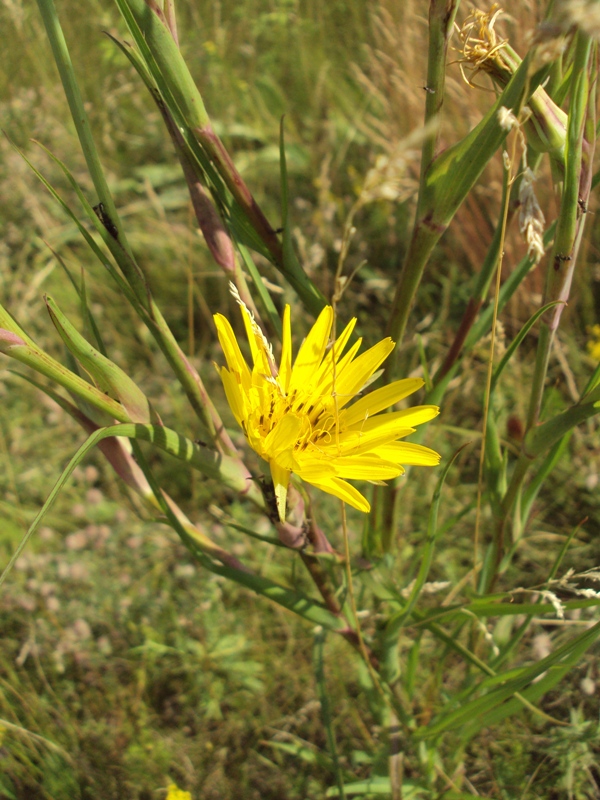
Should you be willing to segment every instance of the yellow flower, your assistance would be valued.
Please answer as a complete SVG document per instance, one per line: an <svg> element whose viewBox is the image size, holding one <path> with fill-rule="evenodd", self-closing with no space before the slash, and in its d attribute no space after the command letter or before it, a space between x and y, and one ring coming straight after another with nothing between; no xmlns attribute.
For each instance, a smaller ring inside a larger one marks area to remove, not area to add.
<svg viewBox="0 0 600 800"><path fill-rule="evenodd" d="M593 338L587 342L587 348L591 358L597 361L600 361L600 325L596 324L587 330Z"/></svg>
<svg viewBox="0 0 600 800"><path fill-rule="evenodd" d="M280 364L276 366L271 347L249 311L239 300L253 361L253 369L248 368L229 321L219 313L214 318L227 365L219 370L229 404L251 447L269 463L280 519L285 522L287 492L291 471L310 484L339 498L360 511L367 512L371 509L364 496L346 480L384 481L403 474L405 465L438 465L440 456L435 452L421 445L397 441L414 432L414 427L435 417L440 412L437 406L421 406L386 414L378 414L423 386L421 378L399 380L372 392L347 406L365 387L395 346L390 338L384 339L359 356L360 338L343 354L356 322L352 320L336 340L328 347L334 318L333 309L328 306L323 310L301 346L292 366L290 307L285 306Z"/></svg>
<svg viewBox="0 0 600 800"><path fill-rule="evenodd" d="M192 800L191 792L184 791L178 788L176 784L170 784L167 788L167 792L166 800Z"/></svg>

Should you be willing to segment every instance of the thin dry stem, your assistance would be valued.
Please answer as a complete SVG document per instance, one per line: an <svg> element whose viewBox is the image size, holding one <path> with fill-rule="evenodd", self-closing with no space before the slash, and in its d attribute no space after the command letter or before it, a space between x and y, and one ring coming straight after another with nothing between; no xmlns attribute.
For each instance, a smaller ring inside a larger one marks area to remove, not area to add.
<svg viewBox="0 0 600 800"><path fill-rule="evenodd" d="M480 453L474 539L473 574L474 587L476 588L479 568L478 563L483 485L485 460L486 438L491 395L491 386L493 374L496 332L498 317L498 305L500 294L502 272L503 250L503 245L505 237L508 217L510 192L506 190L502 214L502 223L501 241L496 269L496 277L493 316L491 328L490 350L487 373L483 417L482 441ZM511 157L505 165L505 169L509 169L515 160L519 137L515 135L513 139ZM509 187L513 183L514 179L509 173L508 178Z"/></svg>

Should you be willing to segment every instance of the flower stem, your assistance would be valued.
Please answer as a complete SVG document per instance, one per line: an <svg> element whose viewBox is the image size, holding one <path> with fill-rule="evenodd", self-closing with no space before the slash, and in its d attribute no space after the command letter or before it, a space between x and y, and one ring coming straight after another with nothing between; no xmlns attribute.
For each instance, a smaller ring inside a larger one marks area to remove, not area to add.
<svg viewBox="0 0 600 800"><path fill-rule="evenodd" d="M417 217L393 302L388 332L392 339L398 343L402 341L408 318L427 261L436 243L447 226L432 225L430 216L425 212L431 192L427 180L427 173L436 155L439 144L440 128L440 116L444 98L447 51L459 0L431 0L429 11L429 42L425 113L425 125L431 124L432 130L425 138L422 149Z"/></svg>
<svg viewBox="0 0 600 800"><path fill-rule="evenodd" d="M115 204L104 174L68 49L53 0L37 0L85 159L105 217L115 229L107 238L107 244L146 313L143 318L181 384L192 406L219 450L226 454L234 454L236 450L221 421L197 372L184 355L160 310L151 296L143 275L134 258ZM169 31L165 27L165 33L176 48ZM145 6L146 14L153 13ZM199 120L207 121L200 115Z"/></svg>
<svg viewBox="0 0 600 800"><path fill-rule="evenodd" d="M65 93L87 165L99 199L116 229L117 237L131 258L132 253L126 238L125 232L109 189L91 131L88 117L79 88L62 28L55 7L54 0L37 0L38 5Z"/></svg>
<svg viewBox="0 0 600 800"><path fill-rule="evenodd" d="M510 163L504 166L502 202L502 214L501 219L494 242L497 246L489 249L495 256L495 265L496 275L491 334L490 350L487 373L483 415L483 422L478 477L478 483L474 532L473 557L473 578L475 586L479 567L479 542L481 515L481 506L483 490L487 434L492 390L492 380L494 365L495 342L501 284L502 265L509 210L509 199L511 186L514 181L512 170L516 158L517 136L513 133L513 142Z"/></svg>
<svg viewBox="0 0 600 800"><path fill-rule="evenodd" d="M503 556L506 524L511 514L519 513L519 530L524 522L520 511L515 510L527 473L535 457L545 452L580 419L585 419L595 412L593 405L576 407L541 426L539 421L548 367L554 338L564 307L569 299L570 289L584 228L585 215L591 184L590 160L593 156L593 137L591 143L585 142L586 117L593 112L595 101L595 81L590 92L589 66L593 50L590 37L578 30L575 46L565 153L565 176L554 244L548 263L545 289L542 304L557 302L541 319L535 366L521 455L516 464L496 522L493 545L493 568L482 582L490 590L495 583Z"/></svg>
<svg viewBox="0 0 600 800"><path fill-rule="evenodd" d="M193 139L202 152L204 165L218 175L220 186L217 192L225 205L236 210L241 218L237 221L259 244L258 249L271 260L292 286L307 309L316 316L325 306L325 299L307 275L295 257L290 257L281 241L237 169L230 155L214 129L200 93L166 23L165 16L152 0L115 0L141 52L147 68L156 81L164 102L184 135Z"/></svg>
<svg viewBox="0 0 600 800"><path fill-rule="evenodd" d="M583 209L587 207L590 188L591 170L584 168L583 149L585 122L589 101L589 82L588 67L592 50L590 37L579 31L576 40L565 159L565 177L554 245L547 272L545 289L542 304L557 301L563 301L547 312L541 322L534 377L527 419L527 431L538 423L550 354L556 330L569 295L585 220ZM586 147L586 162L590 160L589 147Z"/></svg>

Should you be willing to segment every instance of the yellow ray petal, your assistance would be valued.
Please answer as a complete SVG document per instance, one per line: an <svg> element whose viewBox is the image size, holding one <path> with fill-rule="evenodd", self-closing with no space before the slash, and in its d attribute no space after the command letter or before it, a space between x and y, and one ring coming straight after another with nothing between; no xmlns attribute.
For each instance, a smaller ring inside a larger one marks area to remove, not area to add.
<svg viewBox="0 0 600 800"><path fill-rule="evenodd" d="M283 389L287 394L292 368L292 351L290 306L286 304L284 311L282 323L282 346L279 373L279 379Z"/></svg>
<svg viewBox="0 0 600 800"><path fill-rule="evenodd" d="M352 346L336 365L335 372L332 367L330 372L320 377L318 385L313 389L319 397L322 403L323 407L340 407L339 399L335 405L333 402L333 385L337 382L337 378L341 375L347 366L352 360L362 344L362 339L359 338Z"/></svg>
<svg viewBox="0 0 600 800"><path fill-rule="evenodd" d="M350 401L364 385L367 380L388 356L394 348L394 344L391 339L387 338L376 344L345 367L337 377L334 389L339 398L339 406L344 405Z"/></svg>
<svg viewBox="0 0 600 800"><path fill-rule="evenodd" d="M222 314L215 314L214 319L219 340L228 365L229 369L240 374L245 389L250 386L250 371L242 354L232 328L228 320Z"/></svg>
<svg viewBox="0 0 600 800"><path fill-rule="evenodd" d="M336 377L341 376L344 372L347 367L351 362L358 351L362 343L362 338L359 338L352 346L344 356L338 361L335 373ZM333 372L332 377L333 379Z"/></svg>
<svg viewBox="0 0 600 800"><path fill-rule="evenodd" d="M288 413L278 421L273 429L269 432L264 441L264 451L272 457L278 457L279 464L284 464L280 455L287 451L289 452L289 467L291 470L291 453L292 449L297 442L303 425L303 418L297 415ZM287 462L284 466L288 467Z"/></svg>
<svg viewBox="0 0 600 800"><path fill-rule="evenodd" d="M403 438L415 432L415 428L408 427L403 419L393 419L394 414L383 414L380 418L375 417L373 422L368 426L369 420L365 421L364 425L356 425L350 430L341 430L339 435L329 440L322 440L328 451L337 445L340 455L349 455L352 451L365 452L369 449L373 449L381 444Z"/></svg>
<svg viewBox="0 0 600 800"><path fill-rule="evenodd" d="M250 345L251 353L254 365L253 374L254 380L262 380L263 376L272 375L270 354L267 349L266 341L261 334L257 324L253 319L249 310L243 305L240 306L248 340Z"/></svg>
<svg viewBox="0 0 600 800"><path fill-rule="evenodd" d="M330 478L335 477L336 471L332 463L327 462L323 458L321 454L319 458L311 457L303 458L304 453L300 454L295 453L292 470L302 479L308 482L321 481Z"/></svg>
<svg viewBox="0 0 600 800"><path fill-rule="evenodd" d="M333 320L333 309L327 305L322 311L307 336L300 349L292 370L292 374L289 387L290 391L296 388L300 388L311 381L320 365L328 343Z"/></svg>
<svg viewBox="0 0 600 800"><path fill-rule="evenodd" d="M275 499L277 503L277 511L279 514L279 519L285 523L285 510L287 499L288 487L290 480L290 470L280 466L276 461L271 461L269 465L271 469L271 476L275 490Z"/></svg>
<svg viewBox="0 0 600 800"><path fill-rule="evenodd" d="M250 313L246 307L242 305L240 307L248 341L250 346L251 354L254 364L256 361L258 352L258 348L255 331L253 326L253 322Z"/></svg>
<svg viewBox="0 0 600 800"><path fill-rule="evenodd" d="M370 510L370 505L366 499L356 488L339 478L334 477L321 482L313 481L309 482L316 487L335 496L357 509L366 513Z"/></svg>
<svg viewBox="0 0 600 800"><path fill-rule="evenodd" d="M340 437L337 456L358 455L373 451L388 443L394 442L398 439L410 435L416 431L412 428L391 428L381 430L377 429L364 433L359 434L353 433L347 433ZM330 450L334 449L335 443L330 446Z"/></svg>
<svg viewBox="0 0 600 800"><path fill-rule="evenodd" d="M392 427L413 428L430 420L439 414L439 408L436 406L416 406L411 408L386 414L381 414L364 419L349 428L350 431L360 431L364 433L377 429L382 430Z"/></svg>
<svg viewBox="0 0 600 800"><path fill-rule="evenodd" d="M357 322L357 318L353 317L348 323L344 329L336 339L334 348L332 346L332 352L335 352L335 359L338 363L347 344L347 343L351 336Z"/></svg>
<svg viewBox="0 0 600 800"><path fill-rule="evenodd" d="M281 366L277 374L270 346L247 309L242 305L241 310L252 353L253 369L246 364L230 324L221 314L214 317L228 366L219 370L228 401L252 448L269 462L274 482L279 517L284 521L290 472L294 472L306 481L362 511L369 511L368 501L347 480L369 480L374 482L391 479L403 473L403 464L436 465L439 455L428 448L398 440L414 432L416 426L433 418L440 410L434 406L420 406L388 414L380 413L422 386L421 379L405 379L372 392L344 410L350 400L368 387L379 374L378 369L395 345L386 338L358 357L361 339L344 354L355 324L353 319L328 351L328 346L334 314L330 307L323 310L307 336L293 365L290 308L284 309Z"/></svg>
<svg viewBox="0 0 600 800"><path fill-rule="evenodd" d="M341 457L334 462L337 476L348 479L374 481L381 480L388 480L399 476L404 471L400 465L387 461L372 453L368 453L363 455L355 456Z"/></svg>
<svg viewBox="0 0 600 800"><path fill-rule="evenodd" d="M311 463L298 465L297 469L291 470L300 478L308 483L318 482L328 480L335 477L335 466L324 461L317 463L316 461Z"/></svg>
<svg viewBox="0 0 600 800"><path fill-rule="evenodd" d="M372 417L380 411L388 408L416 391L424 385L424 381L419 378L410 378L396 381L380 388L370 393L356 402L349 408L344 410L340 416L340 423L348 427Z"/></svg>
<svg viewBox="0 0 600 800"><path fill-rule="evenodd" d="M225 367L221 367L220 374L225 391L228 403L239 425L242 426L242 422L246 417L246 410L243 396L236 378Z"/></svg>
<svg viewBox="0 0 600 800"><path fill-rule="evenodd" d="M335 373L338 371L333 368L334 363L337 365L341 358L344 350L355 326L357 320L353 317L348 324L332 345L319 369L314 383L316 391L319 391L319 385L322 381L330 385Z"/></svg>
<svg viewBox="0 0 600 800"><path fill-rule="evenodd" d="M408 465L436 466L440 461L440 455L432 449L415 443L407 442L394 442L377 447L374 452L387 460Z"/></svg>

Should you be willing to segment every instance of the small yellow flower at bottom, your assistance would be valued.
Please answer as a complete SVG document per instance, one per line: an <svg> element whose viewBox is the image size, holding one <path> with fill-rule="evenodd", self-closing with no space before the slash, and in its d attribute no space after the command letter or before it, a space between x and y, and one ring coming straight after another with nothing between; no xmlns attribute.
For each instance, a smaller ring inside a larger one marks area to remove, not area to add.
<svg viewBox="0 0 600 800"><path fill-rule="evenodd" d="M251 447L269 463L280 519L285 522L287 490L292 472L308 483L339 498L360 511L369 512L369 501L346 480L384 481L404 474L403 465L435 466L440 462L438 453L421 445L397 441L414 432L415 427L436 417L440 408L431 404L385 414L378 414L418 390L424 382L417 378L399 380L376 390L348 405L365 387L395 346L391 339L385 338L362 354L357 356L362 340L357 341L344 353L357 319L351 320L339 337L329 345L334 316L331 306L324 308L303 343L292 365L290 306L285 306L280 364L276 365L271 347L248 309L239 300L254 367L250 369L243 356L229 321L221 313L214 316L219 339L228 365L219 370L229 404Z"/></svg>
<svg viewBox="0 0 600 800"><path fill-rule="evenodd" d="M600 325L596 324L588 328L588 332L593 338L587 342L587 350L592 359L600 362Z"/></svg>
<svg viewBox="0 0 600 800"><path fill-rule="evenodd" d="M167 788L167 793L166 800L192 800L192 796L190 792L179 789L176 784L170 784Z"/></svg>

